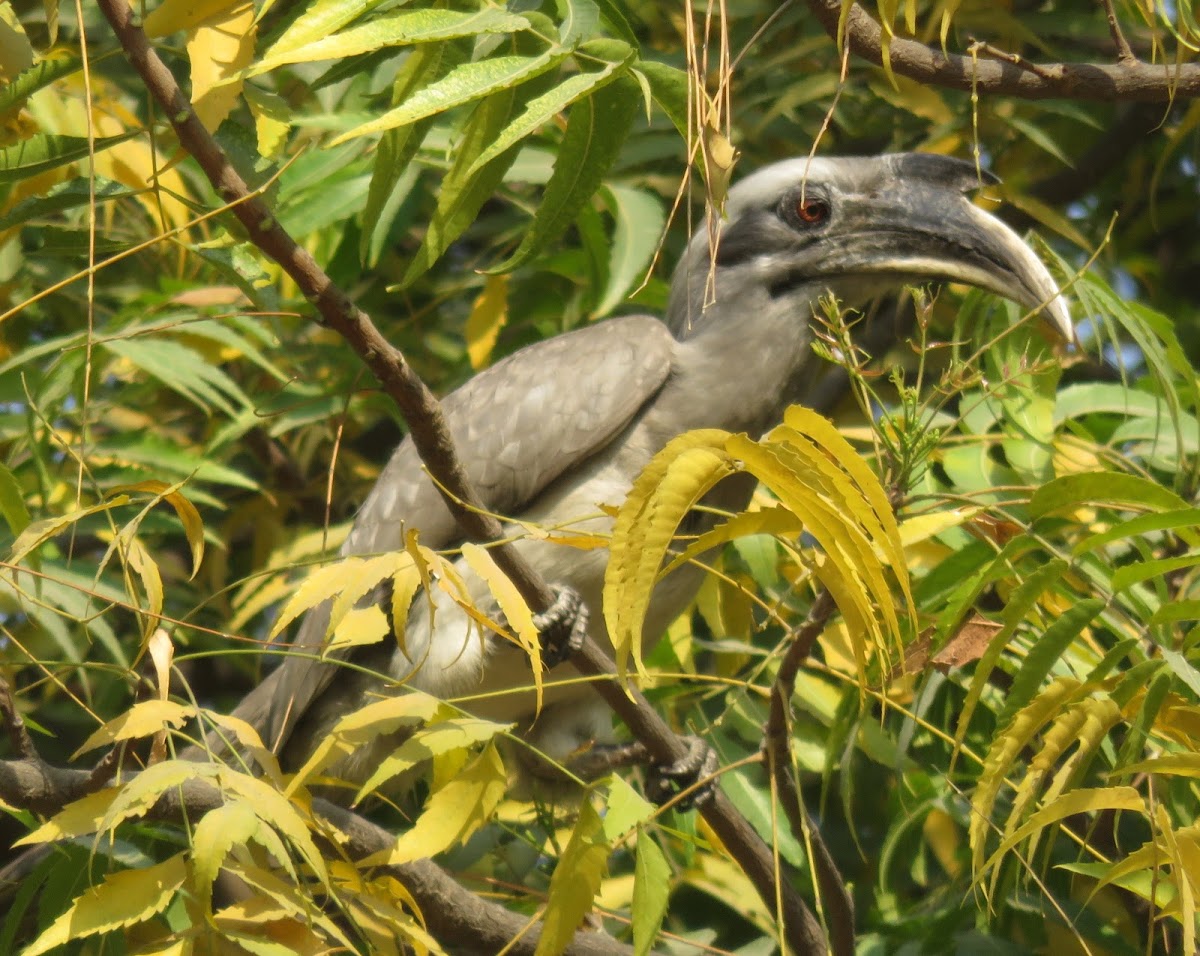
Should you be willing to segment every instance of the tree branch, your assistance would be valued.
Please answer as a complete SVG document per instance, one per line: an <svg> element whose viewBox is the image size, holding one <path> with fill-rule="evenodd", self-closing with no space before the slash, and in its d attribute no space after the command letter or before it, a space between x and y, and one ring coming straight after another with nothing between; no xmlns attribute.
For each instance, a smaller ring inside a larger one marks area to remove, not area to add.
<svg viewBox="0 0 1200 956"><path fill-rule="evenodd" d="M1049 64L1015 63L940 52L916 40L892 37L889 44L890 64L893 72L921 82L966 91L1011 95L1029 99L1061 98L1104 101L1125 100L1161 101L1200 96L1200 64L1153 64L1126 58L1120 45L1118 64L1057 63ZM853 54L879 65L883 58L882 30L878 22L856 2L847 10L842 37ZM808 6L831 37L838 41L843 0L808 0Z"/></svg>
<svg viewBox="0 0 1200 956"><path fill-rule="evenodd" d="M468 891L431 861L422 860L389 868L411 894L430 933L460 953L490 954L502 951L533 956L542 928L537 923L530 927L528 918ZM15 806L40 812L63 806L92 792L89 771L53 767L36 758L28 760L0 761L0 797ZM391 833L359 815L324 799L312 798L312 810L345 837L345 842L325 842L331 851L359 860L390 849L396 841ZM175 822L187 819L194 825L200 817L224 804L220 791L203 779L194 778L165 793L146 815L152 819ZM577 956L601 956L633 953L632 949L602 932L579 931L565 952ZM319 841L323 839L319 828L312 831ZM125 784L135 779L137 774L124 777Z"/></svg>
<svg viewBox="0 0 1200 956"><path fill-rule="evenodd" d="M400 353L381 334L371 321L279 224L262 198L254 195L197 116L168 69L155 52L126 0L97 0L100 7L144 85L168 117L183 147L191 154L258 248L278 262L318 311L322 322L339 333L361 358L399 408L409 427L415 447L466 537L477 542L495 541L504 534L500 522L486 513L456 455L437 400ZM793 886L777 878L772 851L720 792L700 811L756 887L766 905L775 912L777 899L782 901L781 919L788 942L797 954L824 954L827 946L819 923ZM610 678L592 684L656 760L668 765L686 756L686 747L639 692L622 687L606 654L590 638L570 662L585 675ZM535 612L547 609L554 599L551 591L515 549L505 546L492 549L492 555Z"/></svg>

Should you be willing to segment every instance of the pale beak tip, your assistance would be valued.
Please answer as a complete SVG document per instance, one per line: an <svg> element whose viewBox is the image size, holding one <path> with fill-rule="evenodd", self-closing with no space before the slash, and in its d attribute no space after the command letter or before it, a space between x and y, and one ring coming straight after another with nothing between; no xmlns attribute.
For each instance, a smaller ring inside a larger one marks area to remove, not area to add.
<svg viewBox="0 0 1200 956"><path fill-rule="evenodd" d="M1076 338L1074 326L1070 317L1069 308L1064 297L1061 293L1056 295L1043 309L1043 316L1046 322L1057 336L1067 345L1075 344Z"/></svg>

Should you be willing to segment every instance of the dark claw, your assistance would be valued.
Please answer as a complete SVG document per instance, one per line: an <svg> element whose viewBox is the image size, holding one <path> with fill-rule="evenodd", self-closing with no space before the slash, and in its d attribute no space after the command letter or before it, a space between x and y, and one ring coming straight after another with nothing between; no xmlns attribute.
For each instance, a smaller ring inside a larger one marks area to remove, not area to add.
<svg viewBox="0 0 1200 956"><path fill-rule="evenodd" d="M577 591L568 587L554 587L555 602L545 611L533 616L533 622L540 636L542 651L542 660L547 670L570 659L582 646L588 627L588 610Z"/></svg>
<svg viewBox="0 0 1200 956"><path fill-rule="evenodd" d="M649 768L646 785L647 797L655 804L661 806L675 798L680 793L702 783L674 805L676 810L685 811L702 806L714 797L716 781L715 775L719 769L719 759L714 749L703 739L693 736L680 737L688 747L688 752L683 758L669 765L654 765Z"/></svg>

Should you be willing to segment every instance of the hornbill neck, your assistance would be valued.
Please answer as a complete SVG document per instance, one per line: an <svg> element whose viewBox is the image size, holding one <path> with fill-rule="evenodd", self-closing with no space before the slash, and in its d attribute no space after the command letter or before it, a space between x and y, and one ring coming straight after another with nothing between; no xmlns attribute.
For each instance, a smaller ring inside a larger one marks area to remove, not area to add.
<svg viewBox="0 0 1200 956"><path fill-rule="evenodd" d="M691 313L669 312L668 322L680 340L674 373L665 398L673 408L675 419L685 421L689 428L716 427L757 437L781 420L786 407L802 400L824 364L811 348L813 315L830 284L826 282L804 284L780 293L748 276L729 275L722 269L717 276L716 301L702 309L702 291L689 303L674 295L671 305L675 310L691 309Z"/></svg>

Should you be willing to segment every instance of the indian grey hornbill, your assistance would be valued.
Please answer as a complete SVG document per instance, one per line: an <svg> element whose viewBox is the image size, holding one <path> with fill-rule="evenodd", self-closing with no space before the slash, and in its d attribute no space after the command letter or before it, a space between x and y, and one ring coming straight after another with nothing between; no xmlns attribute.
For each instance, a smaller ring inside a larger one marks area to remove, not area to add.
<svg viewBox="0 0 1200 956"><path fill-rule="evenodd" d="M665 322L641 315L612 319L526 347L473 378L442 402L465 470L489 509L520 521L511 527L519 548L548 583L582 599L591 636L609 647L599 606L607 552L566 548L522 533L522 524L607 532L613 521L599 506L621 504L637 474L669 440L692 428L719 428L758 436L781 419L786 406L802 399L818 370L810 326L819 299L830 293L851 308L913 281L946 280L975 285L1037 310L1065 340L1073 336L1067 308L1045 266L1009 227L971 203L964 194L995 179L966 162L927 153L876 157L792 159L761 169L730 190L715 257L710 257L708 229L696 233L675 273ZM555 667L546 681L543 709L537 718L528 655L508 642L482 638L460 607L439 593L433 620L426 599L413 602L404 639L354 649L352 668L318 655L329 621L328 607L309 612L294 642L297 649L236 710L295 768L341 717L374 697L413 687L444 699L469 695L471 713L516 724L538 752L560 761L589 742L612 740L612 720L607 705L578 682L555 683L577 676L568 662ZM407 439L391 458L358 514L341 553L368 554L401 549L406 529L417 529L422 543L438 550L455 548L464 539ZM644 627L652 640L693 600L703 572L685 565L658 585ZM331 773L360 783L398 741L385 738L357 750ZM717 486L708 502L728 511L746 507L754 486L748 476L738 475ZM463 568L480 608L494 608L486 586ZM705 302L711 264L715 269L715 301Z"/></svg>

